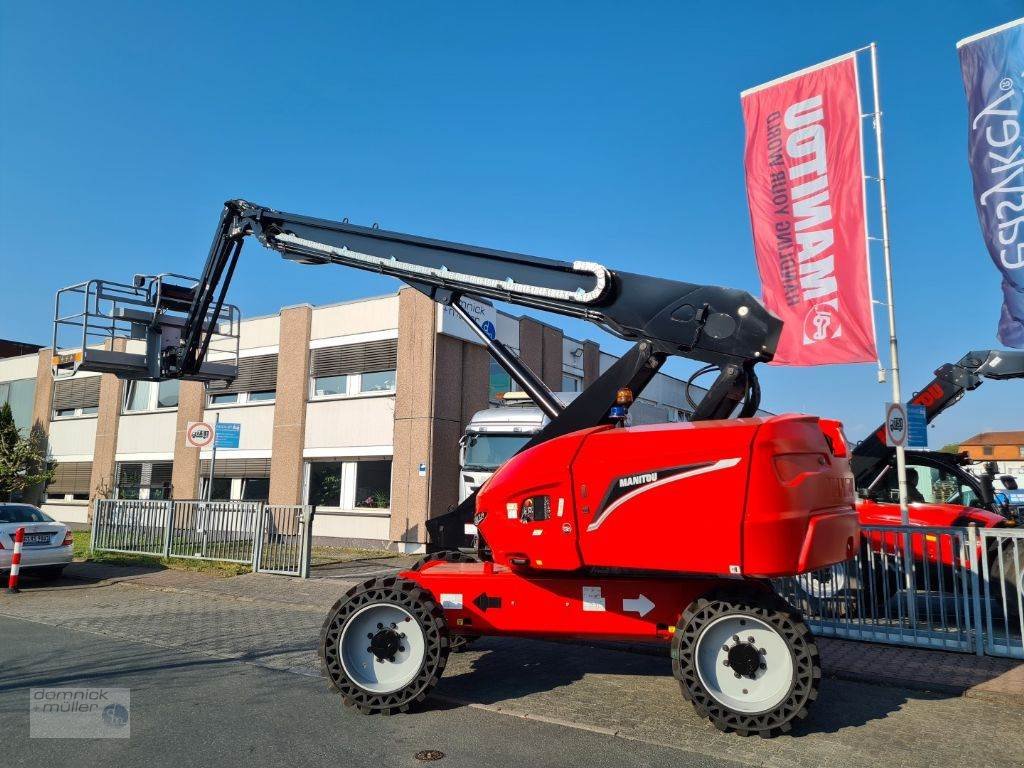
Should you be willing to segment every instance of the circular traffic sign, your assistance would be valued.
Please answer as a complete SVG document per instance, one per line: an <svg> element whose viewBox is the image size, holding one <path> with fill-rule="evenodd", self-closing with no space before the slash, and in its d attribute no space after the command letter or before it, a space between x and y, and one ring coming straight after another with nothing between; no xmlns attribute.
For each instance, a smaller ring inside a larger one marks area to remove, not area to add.
<svg viewBox="0 0 1024 768"><path fill-rule="evenodd" d="M908 439L908 427L906 410L902 403L890 403L886 410L886 427L888 444L893 447L905 447Z"/></svg>
<svg viewBox="0 0 1024 768"><path fill-rule="evenodd" d="M214 438L214 429L209 423L203 422L193 422L188 425L186 433L186 439L188 444L193 447L202 448L211 444Z"/></svg>

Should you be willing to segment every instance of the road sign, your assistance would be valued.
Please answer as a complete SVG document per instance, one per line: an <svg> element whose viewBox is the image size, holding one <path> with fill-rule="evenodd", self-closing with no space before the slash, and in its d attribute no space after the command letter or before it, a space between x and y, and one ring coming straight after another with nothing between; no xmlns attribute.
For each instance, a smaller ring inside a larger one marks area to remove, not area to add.
<svg viewBox="0 0 1024 768"><path fill-rule="evenodd" d="M926 407L922 405L911 405L906 406L908 430L907 446L911 448L927 448L928 444L927 426Z"/></svg>
<svg viewBox="0 0 1024 768"><path fill-rule="evenodd" d="M234 423L218 422L216 429L216 447L220 448L235 449L239 448L241 423Z"/></svg>
<svg viewBox="0 0 1024 768"><path fill-rule="evenodd" d="M886 434L886 444L890 447L906 447L908 435L907 414L905 406L901 403L890 403L886 404L885 418Z"/></svg>
<svg viewBox="0 0 1024 768"><path fill-rule="evenodd" d="M189 446L199 448L203 448L208 446L213 442L214 436L214 428L207 422L198 421L196 422L188 422L186 432L186 441Z"/></svg>

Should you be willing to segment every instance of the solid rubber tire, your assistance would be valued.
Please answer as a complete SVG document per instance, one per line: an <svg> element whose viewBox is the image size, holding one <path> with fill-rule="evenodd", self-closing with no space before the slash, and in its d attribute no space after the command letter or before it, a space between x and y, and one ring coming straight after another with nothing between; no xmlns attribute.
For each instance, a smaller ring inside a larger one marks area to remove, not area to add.
<svg viewBox="0 0 1024 768"><path fill-rule="evenodd" d="M423 702L439 680L446 665L450 649L450 639L443 611L428 591L411 581L389 577L372 579L351 589L330 609L321 631L319 647L323 670L332 688L342 695L344 703L364 713L389 715L406 711ZM339 639L346 621L363 607L379 603L389 603L402 607L413 616L423 630L426 648L423 662L414 679L400 690L384 694L375 693L362 688L345 673L338 648Z"/></svg>
<svg viewBox="0 0 1024 768"><path fill-rule="evenodd" d="M819 653L811 633L798 611L767 590L734 588L721 588L695 601L684 610L673 636L671 651L673 673L679 682L684 697L702 718L706 718L720 730L746 736L755 734L767 738L790 732L793 723L807 716L809 706L817 697L821 673ZM694 655L701 631L717 619L728 615L753 616L770 625L781 637L792 654L794 674L788 695L777 706L765 712L752 714L736 711L723 704L708 691L700 680Z"/></svg>

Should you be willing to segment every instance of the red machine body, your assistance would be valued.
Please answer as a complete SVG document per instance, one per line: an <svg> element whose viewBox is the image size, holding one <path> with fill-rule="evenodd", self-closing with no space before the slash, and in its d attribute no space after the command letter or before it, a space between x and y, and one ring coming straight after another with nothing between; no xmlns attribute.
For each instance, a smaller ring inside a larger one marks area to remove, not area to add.
<svg viewBox="0 0 1024 768"><path fill-rule="evenodd" d="M510 459L486 484L478 497L478 526L491 548L495 562L517 568L556 571L601 567L693 574L774 577L814 570L849 558L859 545L852 476L838 424L809 416L788 416L620 428L605 426L579 431L534 447Z"/></svg>
<svg viewBox="0 0 1024 768"><path fill-rule="evenodd" d="M508 460L482 488L478 500L477 525L492 551L493 563L432 562L400 576L418 582L437 597L455 634L571 635L653 639L670 637L684 607L725 579L761 579L816 570L850 558L859 548L859 532L846 445L839 423L799 414L773 417L621 428L603 426L583 430L537 445Z"/></svg>

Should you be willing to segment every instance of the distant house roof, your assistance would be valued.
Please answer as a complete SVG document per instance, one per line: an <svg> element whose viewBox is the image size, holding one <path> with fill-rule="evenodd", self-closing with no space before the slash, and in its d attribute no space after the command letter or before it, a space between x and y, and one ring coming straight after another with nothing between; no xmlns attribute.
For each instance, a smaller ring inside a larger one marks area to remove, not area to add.
<svg viewBox="0 0 1024 768"><path fill-rule="evenodd" d="M14 357L34 353L41 349L41 345L34 344L3 339L0 339L0 358Z"/></svg>
<svg viewBox="0 0 1024 768"><path fill-rule="evenodd" d="M999 431L997 432L988 432L980 433L960 443L961 446L970 446L977 445L984 446L1007 445L1024 445L1024 431Z"/></svg>

